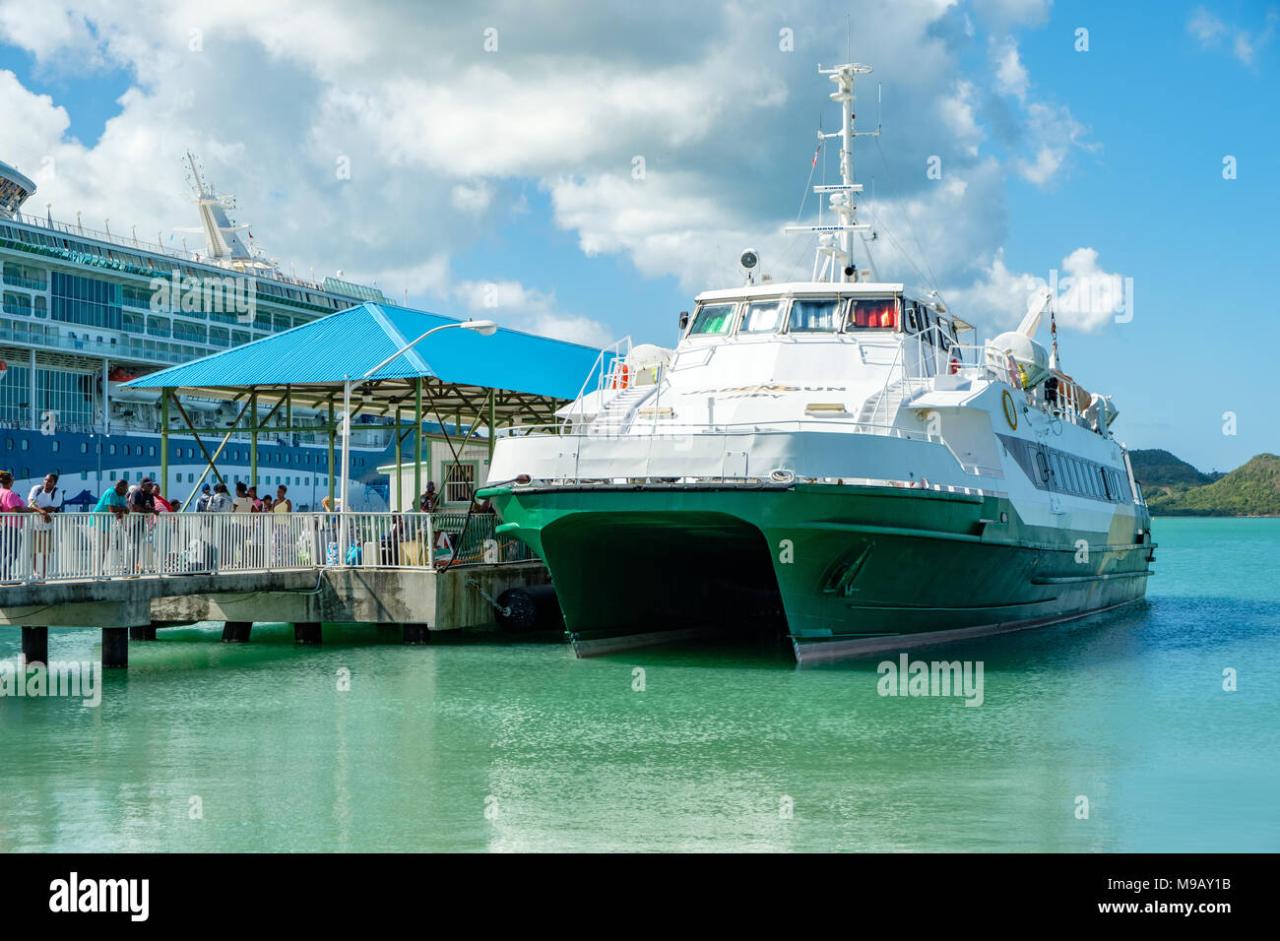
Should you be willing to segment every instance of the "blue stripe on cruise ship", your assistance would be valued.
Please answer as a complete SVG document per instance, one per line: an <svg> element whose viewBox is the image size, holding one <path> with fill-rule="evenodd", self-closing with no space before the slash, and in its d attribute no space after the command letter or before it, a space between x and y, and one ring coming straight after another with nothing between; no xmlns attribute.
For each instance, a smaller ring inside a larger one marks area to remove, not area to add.
<svg viewBox="0 0 1280 941"><path fill-rule="evenodd" d="M126 385L136 388L197 388L329 384L359 378L410 340L437 326L458 322L456 318L383 304L366 303L256 341L132 380ZM463 330L444 330L425 339L415 349L379 370L371 379L430 377L451 384L482 387L566 399L575 399L600 356L599 349L502 328L488 338ZM603 356L606 372L611 354Z"/></svg>

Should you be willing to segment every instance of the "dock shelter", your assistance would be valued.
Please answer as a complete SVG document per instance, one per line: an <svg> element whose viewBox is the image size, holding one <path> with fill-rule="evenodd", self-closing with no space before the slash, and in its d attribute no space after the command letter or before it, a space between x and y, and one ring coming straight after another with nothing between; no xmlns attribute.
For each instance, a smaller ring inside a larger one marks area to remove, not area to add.
<svg viewBox="0 0 1280 941"><path fill-rule="evenodd" d="M211 473L222 482L216 462L234 435L249 437L251 479L257 480L259 435L288 433L328 435L329 503L339 494L345 510L350 472L350 438L354 422L371 415L380 427L394 429L398 486L404 444L412 437L415 492L421 492L424 421L453 429L460 442L474 442L482 428L491 455L496 431L507 426L556 423L555 411L608 374L614 352L498 327L487 321L465 321L412 309L368 302L253 342L131 380L126 387L160 391L162 491L168 493L169 435L174 429L193 436L206 464L188 502ZM230 400L240 405L234 421L222 427L203 427L181 401L182 396ZM312 415L308 423L295 421L294 410ZM341 493L335 495L335 475L341 480Z"/></svg>

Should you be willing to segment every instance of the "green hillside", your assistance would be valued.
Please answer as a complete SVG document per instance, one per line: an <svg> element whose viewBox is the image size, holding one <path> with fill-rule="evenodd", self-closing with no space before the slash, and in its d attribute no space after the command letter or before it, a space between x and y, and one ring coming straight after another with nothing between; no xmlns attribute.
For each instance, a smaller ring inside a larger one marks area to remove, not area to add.
<svg viewBox="0 0 1280 941"><path fill-rule="evenodd" d="M1180 459L1168 451L1160 449L1130 451L1130 457L1134 475L1145 491L1149 491L1155 488L1199 486L1210 483L1217 478L1213 475L1205 474L1190 464Z"/></svg>
<svg viewBox="0 0 1280 941"><path fill-rule="evenodd" d="M1187 487L1155 484L1144 490L1151 512L1156 515L1255 516L1280 516L1280 456L1261 453L1239 468L1210 483Z"/></svg>

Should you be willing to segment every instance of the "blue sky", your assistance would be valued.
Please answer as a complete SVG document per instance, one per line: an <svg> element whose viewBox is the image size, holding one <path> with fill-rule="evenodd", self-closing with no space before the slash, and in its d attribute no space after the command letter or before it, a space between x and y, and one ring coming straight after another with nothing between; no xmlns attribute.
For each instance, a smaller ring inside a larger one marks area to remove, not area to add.
<svg viewBox="0 0 1280 941"><path fill-rule="evenodd" d="M1230 469L1260 451L1280 451L1264 355L1280 338L1267 278L1277 243L1277 6L1269 3L1049 3L1039 0L802 2L610 5L552 1L471 5L371 3L354 19L340 2L272 5L150 0L111 13L92 2L37 5L0 0L0 155L40 183L31 211L131 226L149 238L195 224L177 157L190 146L222 189L233 192L262 249L300 276L334 273L376 282L398 300L448 313L490 315L513 326L596 343L629 333L635 340L671 344L676 316L697 290L737 283L736 254L751 245L780 278L807 268L809 246L779 232L799 208L820 113L828 129L837 117L814 66L849 56L877 67L858 111L871 124L876 82L883 82L885 135L859 150L859 177L874 191L881 273L936 289L989 336L1017 321L1030 289L1056 271L1134 287L1132 322L1063 304L1062 365L1092 390L1112 392L1121 410L1117 433L1132 447L1166 447L1203 468ZM941 159L942 179L927 178L926 160ZM1236 158L1237 178L1223 179L1224 157ZM1223 434L1224 413L1235 414L1237 435Z"/></svg>

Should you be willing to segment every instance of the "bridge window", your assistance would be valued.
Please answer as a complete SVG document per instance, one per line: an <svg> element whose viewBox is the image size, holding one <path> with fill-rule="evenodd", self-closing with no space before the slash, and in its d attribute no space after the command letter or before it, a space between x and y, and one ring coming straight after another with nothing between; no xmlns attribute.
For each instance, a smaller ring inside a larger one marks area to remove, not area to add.
<svg viewBox="0 0 1280 941"><path fill-rule="evenodd" d="M792 304L788 325L788 333L834 333L838 327L838 302L833 299L796 299Z"/></svg>
<svg viewBox="0 0 1280 941"><path fill-rule="evenodd" d="M780 326L782 310L785 303L781 300L772 300L748 304L745 310L739 332L747 334L775 333Z"/></svg>
<svg viewBox="0 0 1280 941"><path fill-rule="evenodd" d="M895 329L898 323L897 302L891 297L881 299L856 299L851 303L846 323L846 329ZM918 326L922 331L926 325L925 321L919 321Z"/></svg>
<svg viewBox="0 0 1280 941"><path fill-rule="evenodd" d="M917 308L914 303L908 303L905 309L905 314L904 323L906 332L912 334L919 333L921 328L921 321L919 317Z"/></svg>
<svg viewBox="0 0 1280 941"><path fill-rule="evenodd" d="M698 309L689 331L689 336L702 335L719 335L726 334L730 327L736 306L734 303L704 305Z"/></svg>

